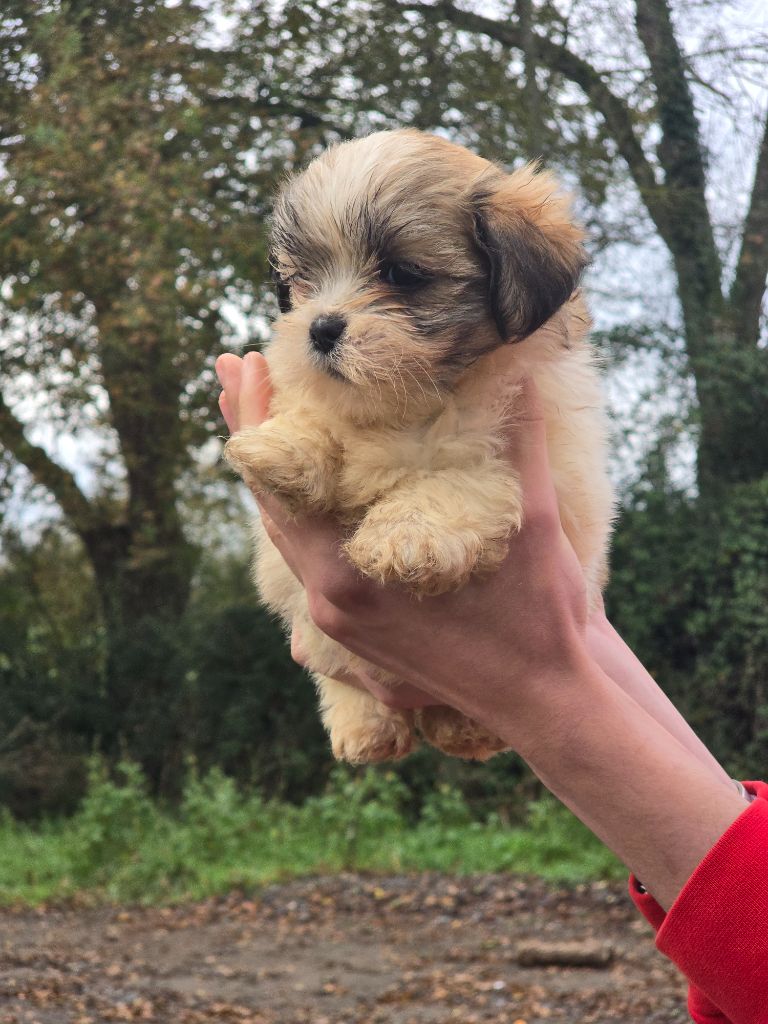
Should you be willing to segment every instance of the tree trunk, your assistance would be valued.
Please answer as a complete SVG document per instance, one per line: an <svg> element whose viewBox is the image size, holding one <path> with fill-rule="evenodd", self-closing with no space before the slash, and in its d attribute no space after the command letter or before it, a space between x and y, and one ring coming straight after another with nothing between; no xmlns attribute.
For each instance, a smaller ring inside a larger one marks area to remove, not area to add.
<svg viewBox="0 0 768 1024"><path fill-rule="evenodd" d="M729 485L761 479L768 474L768 351L744 345L734 332L726 315L714 321L705 345L699 340L696 351L690 349L690 361L695 376L699 406L698 479L701 495L717 497Z"/></svg>

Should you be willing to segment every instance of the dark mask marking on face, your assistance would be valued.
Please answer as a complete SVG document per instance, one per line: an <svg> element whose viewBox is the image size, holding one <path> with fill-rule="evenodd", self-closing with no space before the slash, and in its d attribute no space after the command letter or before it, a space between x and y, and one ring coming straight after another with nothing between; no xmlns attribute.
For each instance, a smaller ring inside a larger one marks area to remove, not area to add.
<svg viewBox="0 0 768 1024"><path fill-rule="evenodd" d="M281 314L289 313L292 308L292 303L290 287L289 283L283 278L273 262L273 258L269 257L272 268L271 276Z"/></svg>

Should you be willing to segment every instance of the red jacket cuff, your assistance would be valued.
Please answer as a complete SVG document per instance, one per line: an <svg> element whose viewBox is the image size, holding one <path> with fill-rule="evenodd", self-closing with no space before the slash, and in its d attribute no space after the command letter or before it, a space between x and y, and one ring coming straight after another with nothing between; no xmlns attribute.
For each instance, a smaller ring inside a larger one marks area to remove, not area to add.
<svg viewBox="0 0 768 1024"><path fill-rule="evenodd" d="M644 888L634 875L630 875L629 884L629 893L636 907L649 922L655 931L659 930L666 917L666 913L662 907ZM715 1005L691 983L688 994L688 1009L695 1024L730 1024L727 1019Z"/></svg>
<svg viewBox="0 0 768 1024"><path fill-rule="evenodd" d="M636 907L650 923L656 932L666 918L666 913L653 897L646 891L635 875L631 874L629 880L629 893Z"/></svg>
<svg viewBox="0 0 768 1024"><path fill-rule="evenodd" d="M657 938L658 949L675 962L698 991L689 1006L699 1012L701 1021L718 1020L717 1016L708 1015L707 1002L735 1024L765 1024L768 1020L768 892L768 784L748 782L747 789L761 797L748 806L711 849L685 885L659 927Z"/></svg>
<svg viewBox="0 0 768 1024"><path fill-rule="evenodd" d="M728 1019L712 1001L691 982L688 998L688 1007L695 1024L729 1024ZM629 893L635 905L656 931L660 929L666 918L666 913L653 897L644 888L632 874L629 880ZM745 788L754 795L768 800L768 784L757 782L744 782Z"/></svg>

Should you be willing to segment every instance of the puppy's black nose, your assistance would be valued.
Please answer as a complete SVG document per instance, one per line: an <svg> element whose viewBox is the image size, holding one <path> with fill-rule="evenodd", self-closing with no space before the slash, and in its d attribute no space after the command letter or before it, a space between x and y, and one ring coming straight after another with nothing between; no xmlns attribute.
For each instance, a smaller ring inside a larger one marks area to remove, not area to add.
<svg viewBox="0 0 768 1024"><path fill-rule="evenodd" d="M309 334L312 345L318 351L327 355L334 347L336 343L344 332L347 326L346 321L343 317L335 315L317 317L310 326Z"/></svg>

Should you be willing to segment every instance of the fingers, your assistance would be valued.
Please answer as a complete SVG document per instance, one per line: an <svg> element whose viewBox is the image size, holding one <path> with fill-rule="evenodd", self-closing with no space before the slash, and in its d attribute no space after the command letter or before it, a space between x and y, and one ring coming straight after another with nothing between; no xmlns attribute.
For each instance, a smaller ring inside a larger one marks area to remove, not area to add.
<svg viewBox="0 0 768 1024"><path fill-rule="evenodd" d="M240 426L239 417L239 399L242 368L242 360L237 356L231 353L224 353L216 359L215 369L221 385L224 390L219 399L219 406L230 433L236 433Z"/></svg>
<svg viewBox="0 0 768 1024"><path fill-rule="evenodd" d="M367 691L382 704L393 709L409 710L424 707L436 703L431 696L405 682L382 684L363 670L355 672L347 671L338 671L334 673L334 678L356 689ZM300 627L294 622L291 634L291 655L293 660L303 668L309 668L309 656Z"/></svg>
<svg viewBox="0 0 768 1024"><path fill-rule="evenodd" d="M371 678L370 682L365 679L365 685L374 696L387 707L405 710L422 708L435 705L439 703L433 696L403 680L394 686L384 686Z"/></svg>
<svg viewBox="0 0 768 1024"><path fill-rule="evenodd" d="M307 668L307 654L301 632L294 622L291 633L290 642L290 651L292 660L302 668Z"/></svg>
<svg viewBox="0 0 768 1024"><path fill-rule="evenodd" d="M428 694L404 681L395 682L384 685L366 672L359 671L354 673L350 672L344 672L336 673L335 678L357 689L364 690L386 707L397 710L411 710L434 705L438 702Z"/></svg>
<svg viewBox="0 0 768 1024"><path fill-rule="evenodd" d="M219 405L231 434L245 427L259 426L268 416L269 407L273 392L269 379L268 367L264 356L257 352L249 352L243 359L231 353L222 354L216 361L216 371L220 382L224 390L219 400Z"/></svg>
<svg viewBox="0 0 768 1024"><path fill-rule="evenodd" d="M275 495L264 492L255 495L265 518L265 528L274 530L280 541L274 541L279 550L285 555L284 549L292 546L303 554L303 560L308 563L313 561L327 564L329 557L349 568L349 564L343 556L341 549L345 538L342 525L334 517L323 515L291 515Z"/></svg>
<svg viewBox="0 0 768 1024"><path fill-rule="evenodd" d="M217 358L215 365L215 369L220 382L223 388L227 389L238 381L240 376L243 360L238 356L233 353L224 353Z"/></svg>
<svg viewBox="0 0 768 1024"><path fill-rule="evenodd" d="M235 433L238 428L237 420L235 412L231 409L226 392L222 392L219 397L218 402L220 411L230 433L231 434Z"/></svg>

